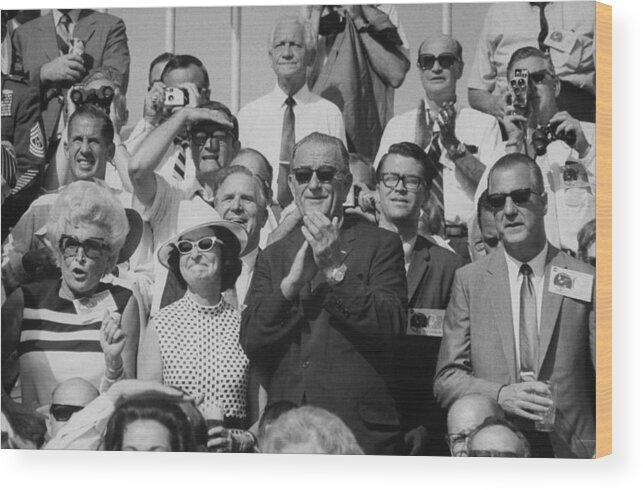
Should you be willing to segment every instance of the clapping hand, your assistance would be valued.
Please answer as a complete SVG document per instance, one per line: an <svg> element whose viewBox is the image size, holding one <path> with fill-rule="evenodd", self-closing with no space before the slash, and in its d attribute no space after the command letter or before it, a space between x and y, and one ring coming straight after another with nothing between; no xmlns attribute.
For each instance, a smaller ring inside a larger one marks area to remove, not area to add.
<svg viewBox="0 0 643 490"><path fill-rule="evenodd" d="M460 143L455 133L456 115L457 117L455 106L453 102L445 102L439 112L437 119L438 124L440 128L440 139L444 147L448 149L457 147Z"/></svg>
<svg viewBox="0 0 643 490"><path fill-rule="evenodd" d="M121 319L121 314L117 312L111 312L106 310L104 314L101 327L99 333L100 344L106 359L109 362L118 360L125 346L127 335L120 327Z"/></svg>

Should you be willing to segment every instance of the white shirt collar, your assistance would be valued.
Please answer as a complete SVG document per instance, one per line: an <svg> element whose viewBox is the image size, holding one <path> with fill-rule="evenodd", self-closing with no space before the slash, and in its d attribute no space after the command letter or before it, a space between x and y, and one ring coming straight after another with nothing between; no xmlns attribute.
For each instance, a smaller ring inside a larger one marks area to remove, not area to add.
<svg viewBox="0 0 643 490"><path fill-rule="evenodd" d="M548 248L548 244L546 243L542 250L532 259L527 263L531 268L536 278L540 278L544 276L546 259ZM507 250L503 249L509 272L509 278L513 281L520 279L520 267L524 264L508 254Z"/></svg>
<svg viewBox="0 0 643 490"><path fill-rule="evenodd" d="M302 105L308 103L311 96L311 94L306 83L305 82L301 89L292 96L294 98L297 105ZM281 88L277 82L275 88L273 91L273 97L277 100L280 107L284 105L286 100L288 96Z"/></svg>
<svg viewBox="0 0 643 490"><path fill-rule="evenodd" d="M75 25L78 21L81 9L71 9L67 14L70 18L72 22L72 25ZM58 25L63 15L63 13L56 9L53 9L52 11L54 22L54 26Z"/></svg>

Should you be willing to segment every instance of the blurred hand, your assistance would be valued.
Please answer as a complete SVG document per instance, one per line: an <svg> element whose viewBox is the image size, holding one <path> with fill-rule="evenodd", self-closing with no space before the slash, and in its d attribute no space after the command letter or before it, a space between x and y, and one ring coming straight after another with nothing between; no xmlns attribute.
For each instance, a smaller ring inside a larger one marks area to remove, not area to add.
<svg viewBox="0 0 643 490"><path fill-rule="evenodd" d="M524 129L526 126L527 118L514 112L513 106L506 106L504 115L501 120L507 133L508 138L506 142L506 147L515 147L517 151L521 151L524 137Z"/></svg>
<svg viewBox="0 0 643 490"><path fill-rule="evenodd" d="M43 65L40 70L40 77L42 82L76 82L82 79L86 72L84 67L82 58L75 53L70 53L58 57Z"/></svg>
<svg viewBox="0 0 643 490"><path fill-rule="evenodd" d="M556 130L556 135L560 137L573 135L574 143L573 147L578 153L580 159L586 156L590 146L585 136L581 126L580 121L574 118L567 111L562 111L557 113L550 119L549 124L558 123Z"/></svg>
<svg viewBox="0 0 643 490"><path fill-rule="evenodd" d="M551 399L552 394L549 388L545 383L537 381L527 381L504 386L500 391L498 401L505 412L534 421L541 421L543 417L553 403Z"/></svg>
<svg viewBox="0 0 643 490"><path fill-rule="evenodd" d="M161 121L165 112L164 109L164 93L166 86L162 81L155 81L145 97L143 118L144 117L145 121L155 126L157 126Z"/></svg>
<svg viewBox="0 0 643 490"><path fill-rule="evenodd" d="M298 251L288 274L282 281L280 286L283 296L289 300L293 300L297 295L302 287L309 282L315 277L317 270L308 241L304 240L303 244Z"/></svg>
<svg viewBox="0 0 643 490"><path fill-rule="evenodd" d="M343 259L340 248L339 235L339 219L335 216L331 220L319 211L314 211L303 217L303 221L302 232L306 240L311 247L315 263L319 269L324 270L341 265Z"/></svg>
<svg viewBox="0 0 643 490"><path fill-rule="evenodd" d="M29 272L36 271L37 269L48 270L56 270L57 265L52 253L48 248L40 248L35 250L31 250L25 253L22 258L22 264L24 269Z"/></svg>
<svg viewBox="0 0 643 490"><path fill-rule="evenodd" d="M456 110L453 102L445 102L439 112L437 119L438 124L440 128L440 139L444 147L447 149L455 148L460 143L455 133L456 117Z"/></svg>
<svg viewBox="0 0 643 490"><path fill-rule="evenodd" d="M417 455L421 455L422 449L426 444L428 439L428 433L425 427L419 426L407 432L404 436L404 441L407 452L406 454L413 456Z"/></svg>
<svg viewBox="0 0 643 490"><path fill-rule="evenodd" d="M220 425L209 429L208 432L208 440L207 447L209 452L226 452L231 453L252 452L254 444L254 439L246 432L239 434L234 434L229 430Z"/></svg>
<svg viewBox="0 0 643 490"><path fill-rule="evenodd" d="M121 314L117 312L113 312L105 311L101 327L99 333L99 341L105 357L109 361L118 360L125 346L127 335L120 327L121 319Z"/></svg>
<svg viewBox="0 0 643 490"><path fill-rule="evenodd" d="M44 437L47 431L46 424L46 417L23 404L17 403L7 396L3 394L2 399L2 410L8 421L16 434L20 439L13 442L20 448L38 448L44 441ZM30 447L30 442L34 446Z"/></svg>

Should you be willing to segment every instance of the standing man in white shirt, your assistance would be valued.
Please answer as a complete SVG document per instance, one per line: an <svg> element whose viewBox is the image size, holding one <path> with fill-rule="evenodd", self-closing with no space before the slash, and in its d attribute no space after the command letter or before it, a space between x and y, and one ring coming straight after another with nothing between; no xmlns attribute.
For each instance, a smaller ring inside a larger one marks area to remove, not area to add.
<svg viewBox="0 0 643 490"><path fill-rule="evenodd" d="M256 149L264 155L275 169L272 185L273 193L281 209L293 202L287 180L295 142L314 132L321 132L338 138L346 142L345 131L341 113L334 104L309 91L307 84L307 70L314 63L316 51L315 47L316 43L310 24L295 17L279 19L269 36L268 53L277 79L275 89L270 93L254 101L242 108L238 115L240 130L240 141L244 147Z"/></svg>
<svg viewBox="0 0 643 490"><path fill-rule="evenodd" d="M505 153L498 123L493 117L458 104L456 98L456 86L463 73L462 48L457 40L442 34L436 34L425 39L419 47L417 64L424 93L418 108L395 117L389 122L384 131L374 163L376 169L391 144L407 141L414 142L426 151L439 173L433 182L431 206L438 206L445 225L444 229L434 231L450 240L449 245L459 254L468 259L467 243L467 222L475 212L474 194L487 165L491 164Z"/></svg>

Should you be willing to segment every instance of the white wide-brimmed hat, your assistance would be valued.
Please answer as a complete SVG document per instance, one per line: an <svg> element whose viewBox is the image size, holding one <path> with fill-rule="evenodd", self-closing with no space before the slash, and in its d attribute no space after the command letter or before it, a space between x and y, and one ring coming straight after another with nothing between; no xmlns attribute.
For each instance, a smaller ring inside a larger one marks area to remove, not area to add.
<svg viewBox="0 0 643 490"><path fill-rule="evenodd" d="M243 255L248 241L248 235L244 227L240 224L224 220L219 215L212 207L200 198L196 198L192 200L185 200L180 202L178 216L178 231L174 236L162 244L157 253L158 259L161 264L168 269L172 270L168 262L170 256L180 238L185 235L199 229L205 228L223 230L222 236L217 235L217 238L221 239L226 246L235 245L239 247L239 256ZM235 240L231 244L230 240Z"/></svg>

